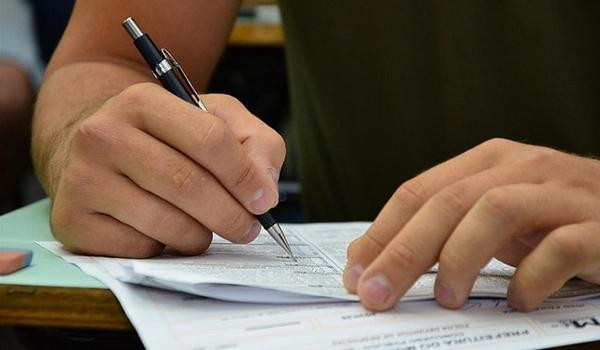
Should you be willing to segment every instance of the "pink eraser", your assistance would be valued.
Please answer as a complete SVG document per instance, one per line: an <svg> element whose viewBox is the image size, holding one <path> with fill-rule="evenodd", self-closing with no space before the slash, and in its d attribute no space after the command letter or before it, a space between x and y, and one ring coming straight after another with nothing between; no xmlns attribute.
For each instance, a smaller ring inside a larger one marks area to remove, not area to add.
<svg viewBox="0 0 600 350"><path fill-rule="evenodd" d="M28 249L8 248L0 248L0 275L6 275L12 273L25 267L29 265L31 261L32 257L32 251Z"/></svg>

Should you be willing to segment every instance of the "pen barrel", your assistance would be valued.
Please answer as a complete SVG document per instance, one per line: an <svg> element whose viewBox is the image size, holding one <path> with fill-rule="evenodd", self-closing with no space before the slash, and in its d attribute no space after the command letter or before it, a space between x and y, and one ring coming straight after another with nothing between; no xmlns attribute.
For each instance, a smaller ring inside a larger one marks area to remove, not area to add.
<svg viewBox="0 0 600 350"><path fill-rule="evenodd" d="M154 69L159 63L165 59L164 55L161 52L154 43L151 38L148 34L145 34L135 40L134 39L134 44L140 52L142 56L150 67L154 70Z"/></svg>
<svg viewBox="0 0 600 350"><path fill-rule="evenodd" d="M160 75L159 76L155 70L154 73L159 81L160 81L163 87L175 95L192 104L196 105L196 103L192 97L190 92L181 82L181 78L176 75L174 68ZM166 59L163 54L154 43L148 34L144 34L134 41L135 46L136 46L149 66L155 69L160 63Z"/></svg>
<svg viewBox="0 0 600 350"><path fill-rule="evenodd" d="M181 83L176 73L172 70L171 70L158 78L164 88L175 95L184 100L196 106L197 106L196 102L195 102L190 93Z"/></svg>

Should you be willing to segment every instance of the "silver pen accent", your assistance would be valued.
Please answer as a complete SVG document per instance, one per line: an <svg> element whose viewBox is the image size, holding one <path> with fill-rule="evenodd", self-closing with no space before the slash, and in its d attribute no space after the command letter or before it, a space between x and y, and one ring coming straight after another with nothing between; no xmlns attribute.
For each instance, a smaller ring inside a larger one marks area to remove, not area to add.
<svg viewBox="0 0 600 350"><path fill-rule="evenodd" d="M298 262L294 255L288 242L282 229L278 223L275 223L275 224L268 228L267 231L270 235L286 252L294 261L294 262Z"/></svg>

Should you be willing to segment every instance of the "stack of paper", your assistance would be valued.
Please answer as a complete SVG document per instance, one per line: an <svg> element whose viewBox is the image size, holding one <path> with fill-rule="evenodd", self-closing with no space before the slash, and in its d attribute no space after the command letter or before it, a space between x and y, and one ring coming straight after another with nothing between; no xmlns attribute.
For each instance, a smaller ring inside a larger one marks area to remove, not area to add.
<svg viewBox="0 0 600 350"><path fill-rule="evenodd" d="M364 310L342 286L342 275L347 244L366 230L368 223L335 224L286 225L284 229L298 259L297 263L290 260L266 234L251 245L236 245L217 239L205 255L197 257L164 256L143 260L77 256L64 251L58 242L45 242L40 244L106 283L116 295L147 349L257 349L274 348L297 349L395 349L480 348L493 345L497 349L536 348L596 340L600 340L600 299L548 301L536 311L529 313L513 312L503 299L471 299L462 310L452 311L440 308L432 301L399 302L390 312L374 313ZM503 297L514 269L495 260L483 270L473 290L473 295ZM600 287L580 281L572 281L552 297L556 299L575 299L600 295ZM408 293L405 299L431 299L436 267L424 275ZM142 287L138 285L154 286L162 289ZM185 294L164 289L185 291ZM213 299L245 302L227 302Z"/></svg>
<svg viewBox="0 0 600 350"><path fill-rule="evenodd" d="M363 234L368 227L369 223L346 223L342 224L312 224L284 226L288 240L292 246L297 262L286 256L282 249L266 234L262 234L256 241L248 245L234 245L216 236L209 250L201 256L187 257L165 255L151 259L122 259L98 258L101 263L111 267L110 271L113 277L125 282L179 291L222 300L242 302L275 303L308 303L341 300L358 301L357 296L348 293L342 285L342 274L346 258L346 248L351 241ZM482 271L474 286L471 295L475 297L505 297L514 268L494 259ZM600 286L578 280L572 280L549 299L570 299L600 295ZM423 275L406 294L403 300L421 300L433 298L433 287L437 269L435 265L430 272Z"/></svg>

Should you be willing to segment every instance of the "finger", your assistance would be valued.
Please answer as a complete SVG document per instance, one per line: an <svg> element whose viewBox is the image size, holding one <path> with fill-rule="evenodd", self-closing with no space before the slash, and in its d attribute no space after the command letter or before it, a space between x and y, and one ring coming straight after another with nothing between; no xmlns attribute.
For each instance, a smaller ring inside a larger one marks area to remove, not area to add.
<svg viewBox="0 0 600 350"><path fill-rule="evenodd" d="M186 155L211 173L249 211L255 214L262 214L275 205L277 200L277 189L266 169L260 169L248 155L240 142L227 125L219 118L175 97L153 84L139 84L128 89L120 95L120 99L114 103L120 110L129 110L128 117L141 129Z"/></svg>
<svg viewBox="0 0 600 350"><path fill-rule="evenodd" d="M131 257L141 258L153 256L160 253L163 247L161 243L120 222L109 216L97 213L89 204L90 196L85 191L101 182L101 178L95 175L103 168L96 162L79 162L76 154L72 154L73 158L63 172L57 192L52 204L50 222L54 236L73 252L96 255Z"/></svg>
<svg viewBox="0 0 600 350"><path fill-rule="evenodd" d="M105 125L88 123L82 126L87 138L96 139L92 142L81 142L79 149L95 148L86 152L96 154L96 161L110 164L114 171L122 173L139 186L172 204L212 231L231 241L245 243L254 239L260 231L260 226L256 220L222 185L213 175L179 152L138 129L126 126L116 129L105 130Z"/></svg>
<svg viewBox="0 0 600 350"><path fill-rule="evenodd" d="M101 256L108 256L134 258L148 258L159 254L163 250L163 245L134 229L107 215L87 211L81 213L75 218L73 214L82 208L73 208L69 205L56 206L56 201L51 217L52 231L57 239L62 242L66 249L74 253Z"/></svg>
<svg viewBox="0 0 600 350"><path fill-rule="evenodd" d="M261 120L248 111L238 100L228 95L220 94L209 94L203 96L208 109L217 117L223 120L242 144L251 158L265 169L272 169L268 171L273 178L278 179L280 170L285 158L285 143L280 135Z"/></svg>
<svg viewBox="0 0 600 350"><path fill-rule="evenodd" d="M600 255L597 250L600 245L600 222L584 222L579 224L573 224L560 227L550 233L530 255L526 257L518 267L509 287L507 297L510 305L517 310L526 311L531 310L540 305L546 298L559 289L571 278L581 273L595 273L600 274Z"/></svg>
<svg viewBox="0 0 600 350"><path fill-rule="evenodd" d="M90 186L83 195L90 199L88 204L98 212L106 214L144 234L172 248L181 254L192 255L202 254L208 247L212 239L212 232L187 214L166 201L149 192L142 189L125 177L114 173L101 174L97 175L102 178L101 188Z"/></svg>
<svg viewBox="0 0 600 350"><path fill-rule="evenodd" d="M401 185L395 192L378 215L373 224L366 233L349 246L347 255L348 261L344 274L344 285L351 292L355 292L359 277L367 266L372 262L415 214L431 197L442 189L460 180L486 170L499 163L507 152L520 146L513 142L501 140L492 140L472 149L454 158L436 166Z"/></svg>
<svg viewBox="0 0 600 350"><path fill-rule="evenodd" d="M496 252L495 258L501 261L506 264L513 266L517 266L532 250L533 248L529 246L518 240L515 240L508 245L504 247L497 253Z"/></svg>
<svg viewBox="0 0 600 350"><path fill-rule="evenodd" d="M516 266L546 237L548 233L548 229L544 229L525 235L517 236L507 245L501 248L501 250L496 253L495 258L511 266Z"/></svg>
<svg viewBox="0 0 600 350"><path fill-rule="evenodd" d="M227 126L239 140L249 157L257 165L259 169L265 169L269 177L275 186L276 193L276 202L278 202L278 180L285 157L286 152L285 143L283 139L280 135L261 120L248 111L238 100L231 96L222 94L209 94L202 97L207 106L208 110L216 116L224 121Z"/></svg>
<svg viewBox="0 0 600 350"><path fill-rule="evenodd" d="M520 165L511 165L489 169L454 183L436 194L423 206L385 248L366 270L359 280L357 290L363 304L368 308L376 310L384 310L391 307L410 287L410 286L438 260L439 254L445 242L463 217L482 194L493 187L517 180L534 182L539 180L539 174L524 170Z"/></svg>
<svg viewBox="0 0 600 350"><path fill-rule="evenodd" d="M546 228L559 226L584 219L590 212L584 209L586 200L571 189L550 184L517 184L492 188L484 194L457 226L444 245L439 258L439 270L436 281L436 298L441 305L450 308L460 308L467 299L474 282L482 268L501 250L513 240Z"/></svg>

